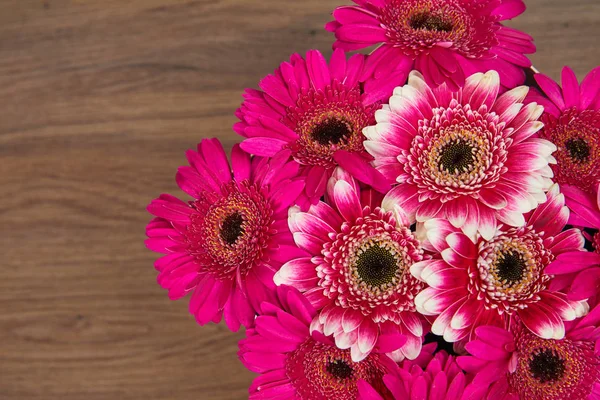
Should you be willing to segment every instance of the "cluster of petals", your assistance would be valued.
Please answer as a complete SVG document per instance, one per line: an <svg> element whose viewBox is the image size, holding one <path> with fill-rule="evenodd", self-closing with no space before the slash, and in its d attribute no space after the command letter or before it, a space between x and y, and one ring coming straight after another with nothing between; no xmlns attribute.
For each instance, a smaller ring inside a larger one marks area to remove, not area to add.
<svg viewBox="0 0 600 400"><path fill-rule="evenodd" d="M523 226L524 215L546 200L545 192L552 186L552 171L549 165L555 161L552 154L557 148L548 141L534 136L544 125L538 120L544 109L534 102L522 105L529 88L521 86L499 95L499 77L496 71L474 74L467 79L464 87L453 93L445 84L433 89L424 80L420 73L412 71L407 85L395 89L389 103L376 113L377 124L365 129L365 147L374 158L374 165L389 179L399 183L385 196L383 207L389 209L399 206L407 213L411 221L423 222L433 218L444 218L470 236L478 232L487 240L493 236L498 222L511 226Z"/></svg>
<svg viewBox="0 0 600 400"><path fill-rule="evenodd" d="M186 154L190 165L179 168L176 179L180 188L195 200L185 202L171 195L163 194L148 205L148 211L155 216L146 228L146 247L164 255L154 263L159 273L157 280L160 285L169 291L169 298L176 300L191 292L189 309L201 326L209 322L219 322L224 315L228 327L235 332L241 326L251 326L260 302L271 298L274 288L273 275L285 261L304 253L294 245L292 236L287 226L288 208L293 205L304 187L304 181L298 177L298 165L287 161L289 153L270 159L257 157L252 159L236 145L231 154L233 170L219 141L215 139L204 139L199 143L197 151L189 150Z"/></svg>
<svg viewBox="0 0 600 400"><path fill-rule="evenodd" d="M326 29L335 33L336 40L333 47L351 51L374 45L379 45L367 63L362 79L370 79L369 86L376 88L386 87L389 77L400 76L404 81L412 69L421 71L429 85L436 86L445 83L454 90L463 85L466 77L476 72L495 70L501 74L502 86L512 88L524 82L525 78L524 70L532 65L526 54L535 53L535 48L532 37L518 30L504 26L499 22L519 16L526 8L522 0L353 0L358 5L338 7L333 13L335 20L326 25Z"/></svg>
<svg viewBox="0 0 600 400"><path fill-rule="evenodd" d="M275 276L275 283L290 285L299 288L320 312L313 324L313 329L321 331L326 335L333 335L337 346L343 349L350 348L353 360L358 361L366 357L373 351L389 353L396 360L416 358L420 353L424 331L423 322L415 309L414 297L424 286L409 273L410 265L423 259L423 252L416 238L405 221L397 221L392 212L380 209L381 197L371 189L361 190L357 182L344 171L338 170L328 181L327 202L320 202L305 212L291 210L289 224L297 245L306 252L307 256L288 261Z"/></svg>
<svg viewBox="0 0 600 400"><path fill-rule="evenodd" d="M591 70L580 83L570 67L563 68L560 84L531 67L527 54L536 52L531 36L502 24L525 11L524 0L353 0L354 5L337 7L326 27L336 38L330 59L317 50L293 55L260 81L258 89L246 89L233 129L241 138L228 155L218 139L204 139L186 154L188 165L179 167L175 179L187 200L163 193L146 207L152 218L146 227L146 246L161 256L154 262L158 283L173 301L189 296L189 310L199 325L224 321L230 331L246 328L237 353L244 366L257 374L248 391L252 400L600 400L600 67ZM374 46L370 55L347 53Z"/></svg>
<svg viewBox="0 0 600 400"><path fill-rule="evenodd" d="M282 63L273 74L262 79L259 85L261 90L247 89L244 95L245 99L236 114L241 121L234 126L234 130L245 138L240 145L242 149L254 155L270 157L283 149L290 149L294 160L300 165L299 174L306 178L306 187L298 203L305 209L316 202L324 194L327 180L336 166L341 165L358 179L381 190L387 189L387 182L369 164L370 156L364 151L362 129L373 123L375 112L391 93L380 90L366 90L359 80L368 57L358 54L346 59L346 53L341 50L334 51L329 64L318 50L310 50L304 58L297 54L293 55L289 62ZM401 84L401 80L396 80L394 84Z"/></svg>

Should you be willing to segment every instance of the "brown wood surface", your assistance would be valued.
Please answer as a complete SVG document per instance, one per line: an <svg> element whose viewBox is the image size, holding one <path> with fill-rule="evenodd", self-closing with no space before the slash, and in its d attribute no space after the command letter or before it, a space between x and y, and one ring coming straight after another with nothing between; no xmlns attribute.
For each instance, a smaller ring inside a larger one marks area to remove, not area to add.
<svg viewBox="0 0 600 400"><path fill-rule="evenodd" d="M220 137L229 148L237 139L231 128L242 90L273 70L290 52L317 48L329 53L333 36L321 29L338 0L0 0L0 273L0 399L244 399L252 376L237 360L237 342L243 334L230 334L223 325L198 327L187 311L187 301L171 302L155 282L154 255L143 247L146 203L163 191L179 194L173 178L177 166L184 163L184 151L206 136ZM600 34L600 3L596 0L528 0L529 11L512 24L536 36L539 53L532 57L536 66L556 78L563 64L570 63L580 78L600 61L597 44Z"/></svg>

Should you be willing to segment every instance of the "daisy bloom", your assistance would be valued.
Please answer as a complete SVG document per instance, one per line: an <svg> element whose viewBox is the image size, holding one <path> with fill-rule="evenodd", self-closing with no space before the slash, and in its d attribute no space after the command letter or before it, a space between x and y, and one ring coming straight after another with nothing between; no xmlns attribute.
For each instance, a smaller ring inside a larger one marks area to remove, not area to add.
<svg viewBox="0 0 600 400"><path fill-rule="evenodd" d="M344 52L340 50L334 52L329 65L319 50L310 50L305 59L295 53L288 62L282 63L275 73L264 78L259 85L262 90L247 89L244 95L245 100L236 113L241 122L234 125L234 130L246 139L242 141L241 148L249 153L261 156L271 156L283 149L289 149L294 160L301 166L299 174L306 178L306 187L299 202L305 210L309 205L316 203L325 191L327 180L336 166L339 165L351 172L356 178L383 191L390 186L378 172L369 166L370 156L364 151L362 129L374 122L374 113L381 106L380 101L388 98L391 93L365 92L358 79L363 68L365 56L356 55L347 60Z"/></svg>
<svg viewBox="0 0 600 400"><path fill-rule="evenodd" d="M389 179L399 183L387 195L383 202L384 209L392 209L397 205L407 213L411 221L423 222L432 218L447 218L453 226L461 228L471 237L477 230L485 238L490 239L495 231L497 220L509 226L520 226L524 224L523 214L533 209L546 198L544 193L551 185L552 171L547 163L555 161L550 154L557 148L547 140L532 137L543 125L537 120L544 108L534 103L524 106L522 103L529 89L523 85L498 96L500 79L495 71L474 74L467 79L465 86L453 93L444 85L431 90L419 72L412 71L405 87L396 88L389 104L376 113L377 125L365 128L367 150L375 158L374 165Z"/></svg>
<svg viewBox="0 0 600 400"><path fill-rule="evenodd" d="M536 49L532 37L515 29L503 26L500 22L520 15L526 9L522 0L353 0L358 5L338 7L333 13L335 20L326 25L326 29L334 33L337 40L333 47L348 50L355 50L374 45L380 45L368 60L363 77L374 78L366 87L384 85L389 76L400 76L404 80L412 69L420 71L431 86L436 86L445 82L453 91L464 84L465 77L477 72L492 70L499 71L502 85L509 88L522 84L525 79L524 68L531 67L531 62L524 54L534 53Z"/></svg>
<svg viewBox="0 0 600 400"><path fill-rule="evenodd" d="M546 98L533 90L529 98L544 106L545 112L541 119L544 123L544 127L540 132L541 136L556 144L557 150L554 156L558 162L552 166L555 177L567 199L567 206L572 210L571 221L572 225L600 228L600 67L593 70L587 75L580 85L572 69L564 67L562 74L562 88L548 76L538 73L534 77Z"/></svg>
<svg viewBox="0 0 600 400"><path fill-rule="evenodd" d="M497 327L485 326L476 329L476 339L467 344L466 348L472 356L463 356L458 358L459 365L468 372L477 374L473 382L489 388L486 400L517 400L521 399L534 400L600 400L600 332L598 325L600 318L600 307L596 307L592 312L582 319L567 324L566 336L563 340L543 339L534 335L517 320L508 331Z"/></svg>
<svg viewBox="0 0 600 400"><path fill-rule="evenodd" d="M591 267L584 249L584 238L578 229L563 230L570 214L564 203L564 198L555 184L548 193L548 200L526 216L526 224L522 227L498 226L493 236L488 241L478 235L474 241L444 219L433 219L425 222L427 241L423 246L439 253L441 257L412 264L411 273L430 285L415 298L417 310L426 315L438 315L432 325L432 333L442 336L449 342L456 342L471 335L474 328L480 325L495 325L503 327L511 315L518 315L526 327L535 334L546 339L562 339L565 333L564 321L574 320L587 312L586 302L571 301L552 286L553 274L570 271L570 266L562 261L561 256L576 260L581 270Z"/></svg>
<svg viewBox="0 0 600 400"><path fill-rule="evenodd" d="M471 384L470 380L458 365L454 356L449 355L444 351L439 351L428 360L424 367L407 360L403 361L395 374L386 374L383 379L387 388L395 400L417 399L422 400L482 400L487 390L487 386ZM385 399L370 385L364 381L360 381L358 385L359 389L359 400L381 400Z"/></svg>
<svg viewBox="0 0 600 400"><path fill-rule="evenodd" d="M165 193L149 204L148 211L155 216L146 228L148 249L164 254L154 265L159 272L158 283L168 291L172 301L192 292L189 309L200 325L220 321L223 314L228 327L235 332L240 325L250 326L261 301L270 298L275 286L272 280L274 273L284 262L304 254L294 245L292 236L287 226L287 211L304 187L304 181L297 178L298 165L287 162L289 154L282 154L270 160L258 157L252 158L235 145L232 152L233 173L221 144L217 139L205 139L200 142L197 152L190 150L186 153L190 166L180 167L176 179L181 189L195 199L186 203Z"/></svg>
<svg viewBox="0 0 600 400"><path fill-rule="evenodd" d="M351 177L340 179L335 175L329 180L327 197L330 203L321 202L313 206L307 212L291 211L289 224L297 245L310 255L288 261L275 275L275 283L296 286L320 312L314 323L314 329L322 329L325 335L333 335L337 346L343 349L350 348L353 361L362 360L373 351L388 352L397 360L418 357L421 348L423 332L422 322L415 309L414 297L425 286L408 272L413 263L423 260L423 251L408 226L397 220L392 212L360 200L371 197L363 194Z"/></svg>
<svg viewBox="0 0 600 400"><path fill-rule="evenodd" d="M338 400L355 400L357 393L357 381L363 380L378 388L384 388L382 377L388 372L397 368L393 361L384 355L372 354L359 362L355 362L351 359L349 350L343 350L336 347L330 339L317 332L311 336L309 326L316 313L315 309L309 303L296 289L281 286L276 289L276 299L272 302L263 302L254 328L246 330L247 337L239 343L239 357L243 364L252 371L260 374L250 386L250 399Z"/></svg>

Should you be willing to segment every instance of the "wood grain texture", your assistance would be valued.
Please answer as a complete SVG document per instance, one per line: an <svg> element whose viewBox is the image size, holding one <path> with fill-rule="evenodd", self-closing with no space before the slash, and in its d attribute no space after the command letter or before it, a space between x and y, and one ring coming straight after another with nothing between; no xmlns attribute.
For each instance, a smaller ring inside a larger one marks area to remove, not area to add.
<svg viewBox="0 0 600 400"><path fill-rule="evenodd" d="M154 255L143 247L146 203L161 192L179 193L174 182L174 170L185 162L183 152L204 137L219 136L229 148L238 138L230 131L243 87L255 86L260 78L274 69L290 52L318 48L330 54L331 35L321 29L338 0L0 0L0 251L3 256L0 265L0 399L22 400L35 399L244 399L252 376L237 360L237 342L243 334L229 334L223 325L198 327L187 311L186 301L171 302L155 282ZM563 63L571 64L580 78L600 61L596 43L600 33L600 3L595 0L528 0L529 12L511 24L537 37L538 53L532 57L536 66L556 78Z"/></svg>

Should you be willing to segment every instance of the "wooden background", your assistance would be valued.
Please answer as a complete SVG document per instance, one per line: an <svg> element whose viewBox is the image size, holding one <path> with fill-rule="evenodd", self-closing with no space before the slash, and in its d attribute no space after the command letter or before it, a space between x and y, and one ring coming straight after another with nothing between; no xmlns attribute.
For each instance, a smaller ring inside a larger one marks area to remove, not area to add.
<svg viewBox="0 0 600 400"><path fill-rule="evenodd" d="M237 360L237 342L243 334L229 334L223 325L198 327L187 311L186 301L171 302L155 282L154 255L143 247L147 203L161 192L180 194L173 179L177 166L184 163L184 151L206 136L220 137L229 148L237 139L230 129L243 87L253 86L292 52L317 48L329 53L332 36L322 28L337 0L0 0L0 254L0 399L112 399L244 399L252 376ZM528 0L529 11L512 24L536 36L539 53L532 57L536 66L556 78L562 65L568 62L581 77L600 62L597 45L600 34L600 3L596 0Z"/></svg>

